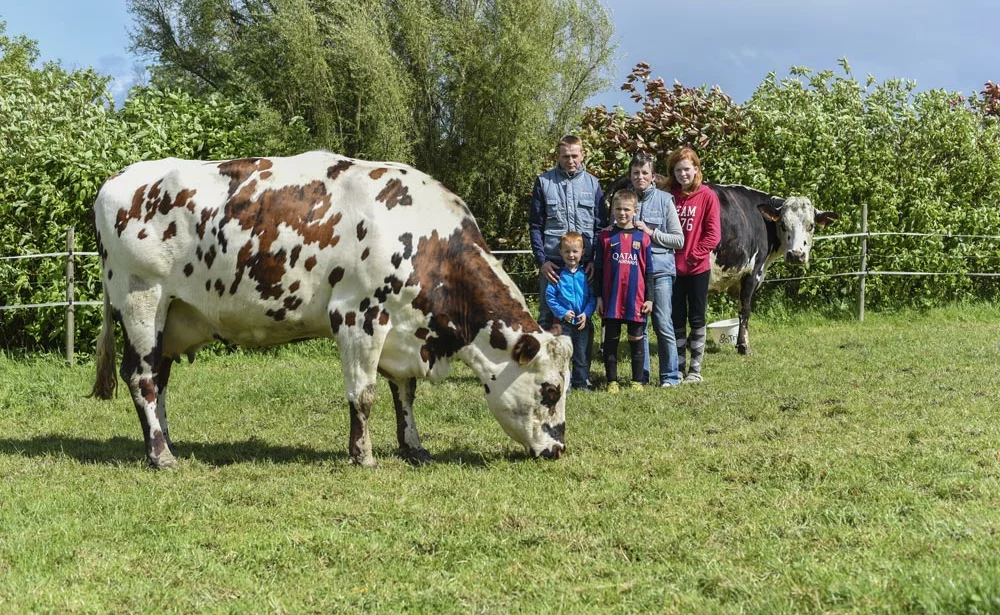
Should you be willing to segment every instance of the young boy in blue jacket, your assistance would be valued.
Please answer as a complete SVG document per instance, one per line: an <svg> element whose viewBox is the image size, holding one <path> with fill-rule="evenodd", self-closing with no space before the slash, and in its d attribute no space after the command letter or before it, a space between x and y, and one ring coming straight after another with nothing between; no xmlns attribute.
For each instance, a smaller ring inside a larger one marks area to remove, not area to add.
<svg viewBox="0 0 1000 615"><path fill-rule="evenodd" d="M563 334L571 338L573 345L571 388L578 390L588 390L589 360L587 349L590 332L592 328L591 318L596 308L596 298L581 265L584 252L584 236L577 232L567 232L560 238L559 250L565 266L558 272L558 283L547 285L545 300L553 315L561 325Z"/></svg>

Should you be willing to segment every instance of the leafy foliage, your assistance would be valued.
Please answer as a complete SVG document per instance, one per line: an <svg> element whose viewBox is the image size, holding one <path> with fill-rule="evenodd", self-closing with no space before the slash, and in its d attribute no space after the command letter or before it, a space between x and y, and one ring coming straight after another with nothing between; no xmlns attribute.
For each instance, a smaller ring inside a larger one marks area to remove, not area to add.
<svg viewBox="0 0 1000 615"><path fill-rule="evenodd" d="M964 271L995 271L1000 269L1000 254L993 242L946 235L1000 235L1000 135L996 109L1000 90L988 81L980 99L939 90L917 92L915 82L893 79L878 84L871 76L863 84L854 78L845 59L841 61L842 74L792 66L789 77L768 76L744 105L738 106L718 90L692 89L676 84L669 93L660 79L651 79L648 65L640 62L622 87L643 107L631 116L619 107L609 113L602 107L588 109L582 127L592 153L589 167L601 169L607 181L623 174L629 157L638 150L662 153L686 143L701 152L707 181L746 184L778 195L808 195L820 209L836 210L842 217L835 228L838 233L860 233L863 207L867 206L869 231L935 233L943 237L883 236L869 238L868 270L882 271L943 272L941 276L867 276L866 303L874 309L896 309L905 305L929 306L952 298L997 298L996 282L960 274ZM857 276L782 282L778 294L762 292L762 300L846 308L857 295ZM847 238L816 242L808 271L776 263L770 277L794 277L856 273L860 264L859 239Z"/></svg>
<svg viewBox="0 0 1000 615"><path fill-rule="evenodd" d="M136 88L121 109L116 111L107 88L108 78L90 70L66 71L53 62L35 69L36 54L31 43L0 37L0 65L5 69L0 75L0 220L0 257L65 252L67 228L75 227L76 251L95 251L90 209L103 180L137 160L174 156L193 158L226 158L256 153L270 139L263 120L244 104L214 96L196 97L187 93L151 88ZM49 258L26 261L0 261L0 302L9 306L65 301L65 263L63 259ZM0 311L0 339L5 347L55 344L64 337L64 308ZM97 259L81 257L77 262L77 301L101 299ZM77 321L79 336L87 340L96 334L98 310L80 311ZM295 124L285 132L295 134Z"/></svg>
<svg viewBox="0 0 1000 615"><path fill-rule="evenodd" d="M130 9L141 25L133 42L158 59L154 82L175 84L191 92L218 92L233 99L258 101L286 121L300 116L309 133L307 144L358 157L409 162L438 178L467 201L484 231L500 243L526 243L524 217L531 182L557 138L574 125L585 100L605 86L603 75L611 65L613 29L607 11L598 0L273 0L129 0Z"/></svg>

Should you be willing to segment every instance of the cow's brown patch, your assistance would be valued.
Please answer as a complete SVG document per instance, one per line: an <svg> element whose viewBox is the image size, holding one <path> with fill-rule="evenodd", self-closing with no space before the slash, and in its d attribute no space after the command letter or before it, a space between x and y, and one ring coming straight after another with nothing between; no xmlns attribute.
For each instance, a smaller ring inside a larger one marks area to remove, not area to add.
<svg viewBox="0 0 1000 615"><path fill-rule="evenodd" d="M371 171L369 174L370 178L374 180L379 180L388 170L387 168L381 167Z"/></svg>
<svg viewBox="0 0 1000 615"><path fill-rule="evenodd" d="M327 177L332 180L336 180L338 176L352 166L354 166L352 162L344 160L338 162L327 170Z"/></svg>
<svg viewBox="0 0 1000 615"><path fill-rule="evenodd" d="M366 247L363 251L360 257L362 261L367 259L370 254L370 249Z"/></svg>
<svg viewBox="0 0 1000 615"><path fill-rule="evenodd" d="M386 204L387 209L392 210L396 205L404 206L408 206L412 205L412 198L408 191L408 187L404 185L400 180L394 178L389 181L376 197L377 200Z"/></svg>
<svg viewBox="0 0 1000 615"><path fill-rule="evenodd" d="M162 241L165 242L177 235L177 226L175 221L171 221L165 230L162 236Z"/></svg>
<svg viewBox="0 0 1000 615"><path fill-rule="evenodd" d="M251 177L266 161L269 169L270 163L262 158L221 164L219 168L221 174L230 176L230 197L225 206L220 223L220 228L232 220L258 240L256 250L241 250L237 260L237 276L244 272L256 282L256 289L264 299L279 298L283 292L280 283L288 268L289 257L284 249L273 250L279 238L279 228L283 225L290 227L302 240L302 245L314 245L319 251L334 247L341 240L335 229L343 215L333 211L329 195L323 182L318 180L302 185L290 185L257 193L258 181Z"/></svg>
<svg viewBox="0 0 1000 615"><path fill-rule="evenodd" d="M293 293L297 291L300 287L300 281L295 281L289 286L288 290Z"/></svg>
<svg viewBox="0 0 1000 615"><path fill-rule="evenodd" d="M413 270L405 285L420 287L412 306L430 317L429 327L433 334L427 337L424 344L432 363L435 358L450 356L473 341L477 334L491 322L500 322L523 332L539 332L540 328L522 304L512 296L506 282L502 279L482 254L488 249L472 218L467 218L448 238L440 237L436 231L429 237L421 238L412 258ZM501 344L491 331L491 343ZM504 340L502 348L507 348Z"/></svg>
<svg viewBox="0 0 1000 615"><path fill-rule="evenodd" d="M315 256L310 256L305 260L304 265L307 272L311 271L315 266L317 264L317 260Z"/></svg>
<svg viewBox="0 0 1000 615"><path fill-rule="evenodd" d="M292 250L290 254L289 265L290 267L294 268L299 257L301 252L302 246L297 244Z"/></svg>
<svg viewBox="0 0 1000 615"><path fill-rule="evenodd" d="M333 269L329 275L328 280L332 288L343 279L345 274L345 268L337 266Z"/></svg>
<svg viewBox="0 0 1000 615"><path fill-rule="evenodd" d="M148 236L147 232L145 228L142 228L137 235L138 240L143 240Z"/></svg>
<svg viewBox="0 0 1000 615"><path fill-rule="evenodd" d="M363 330L370 336L374 334L374 321L378 316L381 309L377 306L372 306L364 312L365 317L363 325Z"/></svg>
<svg viewBox="0 0 1000 615"><path fill-rule="evenodd" d="M343 324L343 316L336 310L329 314L330 319L331 327L333 334L337 334L341 325Z"/></svg>
<svg viewBox="0 0 1000 615"><path fill-rule="evenodd" d="M505 350L507 347L507 341L502 331L502 323L498 320L494 320L491 328L490 341L491 346L500 350Z"/></svg>
<svg viewBox="0 0 1000 615"><path fill-rule="evenodd" d="M286 308L281 308L283 309L276 310L268 309L265 314L274 320L279 322L284 320L286 316Z"/></svg>
<svg viewBox="0 0 1000 615"><path fill-rule="evenodd" d="M285 308L289 311L293 311L299 308L303 302L303 300L297 296L293 295L289 295L284 299L283 304Z"/></svg>
<svg viewBox="0 0 1000 615"><path fill-rule="evenodd" d="M225 292L225 285L221 279L217 279L215 282L214 287L216 291L221 298Z"/></svg>
<svg viewBox="0 0 1000 615"><path fill-rule="evenodd" d="M352 311L353 312L347 312L344 318L344 323L349 327L353 327L356 323L356 313Z"/></svg>
<svg viewBox="0 0 1000 615"><path fill-rule="evenodd" d="M357 228L357 238L359 242L363 241L367 234L367 229L365 228L364 221L359 221Z"/></svg>
<svg viewBox="0 0 1000 615"><path fill-rule="evenodd" d="M184 268L183 270L186 277L190 277L192 274L194 269L192 263L187 263Z"/></svg>
<svg viewBox="0 0 1000 615"><path fill-rule="evenodd" d="M196 226L196 233L199 239L203 239L205 235L205 231L208 224L217 213L217 209L203 209L200 214L200 218L199 222Z"/></svg>
<svg viewBox="0 0 1000 615"><path fill-rule="evenodd" d="M205 261L206 267L210 269L215 259L217 254L215 245L213 243L209 248L205 255Z"/></svg>
<svg viewBox="0 0 1000 615"><path fill-rule="evenodd" d="M199 245L200 246L196 246L195 254L198 261L203 261L204 255L204 253L201 246Z"/></svg>

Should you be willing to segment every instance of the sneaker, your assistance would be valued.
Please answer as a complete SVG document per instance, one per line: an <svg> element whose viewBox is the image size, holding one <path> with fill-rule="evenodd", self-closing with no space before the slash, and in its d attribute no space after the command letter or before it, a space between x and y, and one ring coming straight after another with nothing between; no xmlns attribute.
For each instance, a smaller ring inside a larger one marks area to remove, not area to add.
<svg viewBox="0 0 1000 615"><path fill-rule="evenodd" d="M699 373L695 372L691 372L684 378L683 383L690 384L699 383L703 381L702 377Z"/></svg>
<svg viewBox="0 0 1000 615"><path fill-rule="evenodd" d="M630 383L630 388L633 390L643 390L643 384L639 382L634 381Z"/></svg>
<svg viewBox="0 0 1000 615"><path fill-rule="evenodd" d="M620 389L618 382L615 381L608 383L606 391L611 394L615 394L619 393Z"/></svg>
<svg viewBox="0 0 1000 615"><path fill-rule="evenodd" d="M679 382L678 383L674 383L667 381L660 383L660 388L670 388L678 386Z"/></svg>

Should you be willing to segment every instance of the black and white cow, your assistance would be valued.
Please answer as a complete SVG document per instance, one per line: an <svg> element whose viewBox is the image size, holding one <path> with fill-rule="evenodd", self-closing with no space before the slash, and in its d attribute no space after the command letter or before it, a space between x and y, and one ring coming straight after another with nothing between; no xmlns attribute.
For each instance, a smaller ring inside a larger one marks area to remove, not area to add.
<svg viewBox="0 0 1000 615"><path fill-rule="evenodd" d="M750 354L748 327L754 294L763 282L766 270L773 261L780 257L790 264L807 264L816 226L824 227L839 218L837 213L815 209L809 198L803 196L779 197L741 185L708 184L720 199L721 242L711 255L712 262L710 291L726 291L739 299L739 329L736 348L740 354ZM608 203L616 191L629 186L628 176L616 180L605 193ZM660 190L668 190L665 176L655 174L655 183Z"/></svg>
<svg viewBox="0 0 1000 615"><path fill-rule="evenodd" d="M533 456L559 458L564 450L565 405L571 352L570 340L539 330L521 294L488 249L466 204L434 179L406 165L350 159L323 151L284 158L257 158L210 162L169 159L136 163L105 182L93 207L103 273L104 311L93 396L109 399L116 390L114 320L121 324L126 338L120 374L131 394L142 427L148 463L157 469L177 465L166 420L166 391L172 363L216 339L253 347L321 337L337 340L350 412L349 456L354 463L375 467L368 426L379 371L389 379L396 413L400 453L418 461L430 458L420 441L412 410L417 378L443 379L455 357L468 364L483 384L488 406L506 432Z"/></svg>

